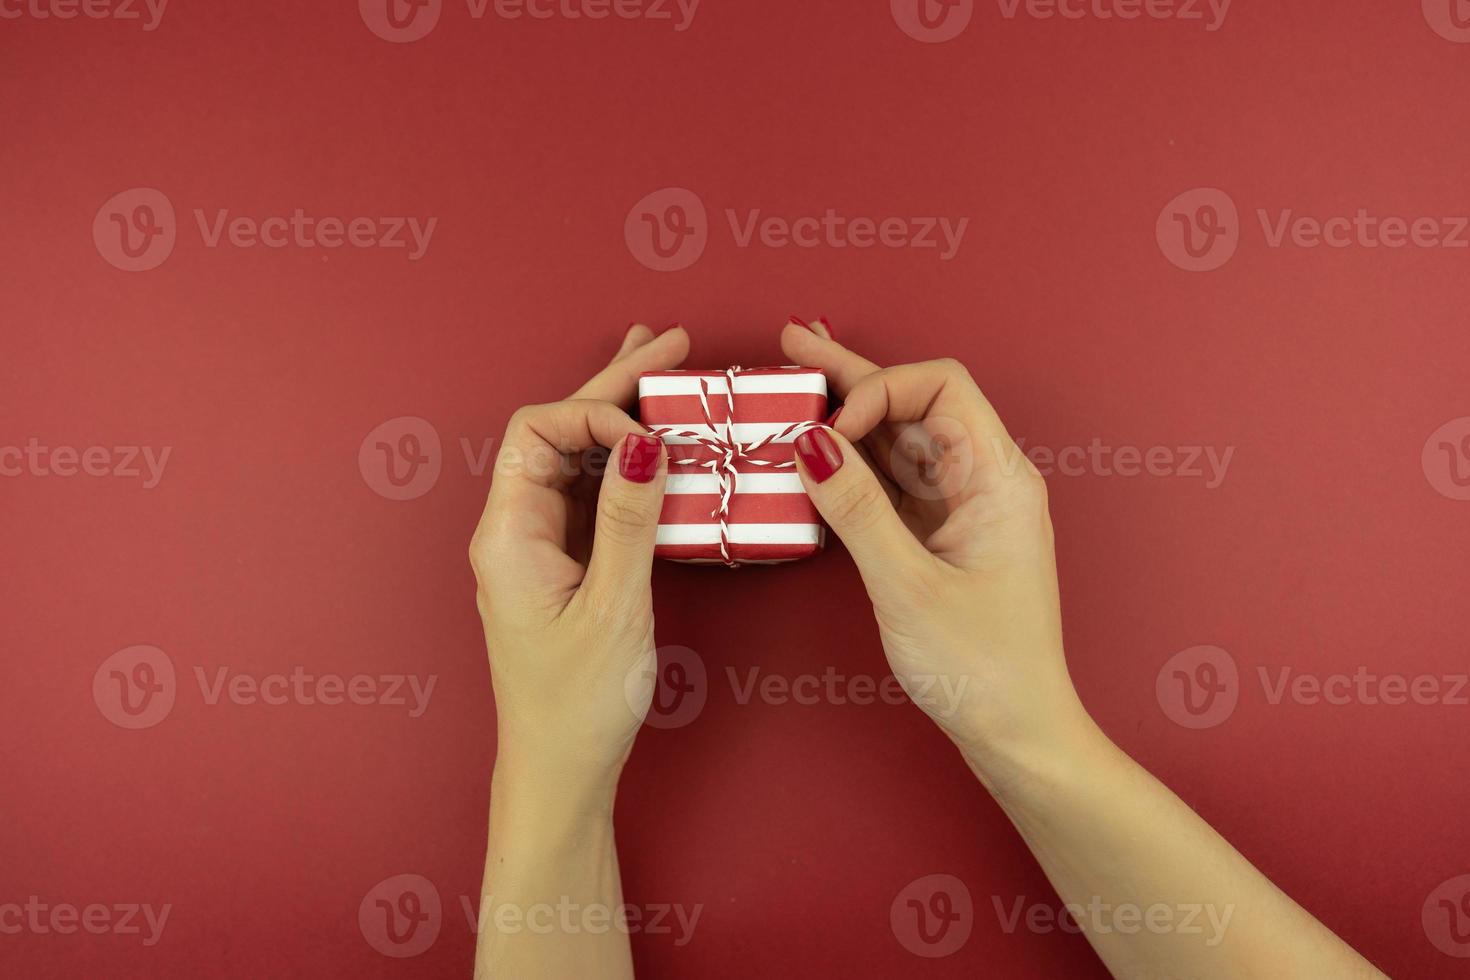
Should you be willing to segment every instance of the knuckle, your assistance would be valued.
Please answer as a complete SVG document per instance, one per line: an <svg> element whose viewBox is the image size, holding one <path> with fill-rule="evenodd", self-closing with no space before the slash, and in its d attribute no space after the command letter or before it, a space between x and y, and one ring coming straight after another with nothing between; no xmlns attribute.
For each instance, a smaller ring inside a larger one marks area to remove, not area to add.
<svg viewBox="0 0 1470 980"><path fill-rule="evenodd" d="M967 367L954 357L944 357L933 363L946 375L971 381L971 376Z"/></svg>
<svg viewBox="0 0 1470 980"><path fill-rule="evenodd" d="M621 495L606 495L599 501L597 525L599 531L621 538L636 538L647 532L657 522L657 512L643 502L631 500Z"/></svg>
<svg viewBox="0 0 1470 980"><path fill-rule="evenodd" d="M497 548L494 532L483 523L475 532L470 541L468 549L469 562L479 581L484 582L490 577L497 563L495 555Z"/></svg>
<svg viewBox="0 0 1470 980"><path fill-rule="evenodd" d="M878 507L882 495L876 483L871 480L857 480L839 490L832 500L830 510L833 522L847 529L861 530L872 525L879 515Z"/></svg>
<svg viewBox="0 0 1470 980"><path fill-rule="evenodd" d="M1019 492L1023 498L1033 500L1043 506L1047 505L1049 494L1047 481L1034 464L1027 460L1027 467L1022 471Z"/></svg>
<svg viewBox="0 0 1470 980"><path fill-rule="evenodd" d="M523 433L534 430L539 423L543 425L553 418L559 405L564 403L550 402L523 405L513 412L507 424L507 433Z"/></svg>
<svg viewBox="0 0 1470 980"><path fill-rule="evenodd" d="M1055 537L1054 527L1050 518L1049 489L1046 479L1033 466L1026 474L1026 488L1023 492L1030 506L1030 510L1041 530L1043 539L1049 547L1054 545Z"/></svg>
<svg viewBox="0 0 1470 980"><path fill-rule="evenodd" d="M488 559L487 553L490 547L490 533L487 526L487 520L482 519L472 534L468 546L468 557L472 567L478 572Z"/></svg>
<svg viewBox="0 0 1470 980"><path fill-rule="evenodd" d="M1045 520L1049 519L1049 492L1046 480L1033 466L1026 466L1004 482L1003 498L1006 511L1017 516L1030 516Z"/></svg>
<svg viewBox="0 0 1470 980"><path fill-rule="evenodd" d="M506 422L504 444L502 448L502 452L511 445L521 443L533 431L535 422L541 410L541 405L525 405L516 409Z"/></svg>
<svg viewBox="0 0 1470 980"><path fill-rule="evenodd" d="M1002 485L1006 498L1021 505L1045 501L1047 494L1046 479L1029 463L1020 467L1013 473L1007 476Z"/></svg>
<svg viewBox="0 0 1470 980"><path fill-rule="evenodd" d="M520 430L526 428L538 412L540 405L524 405L515 410L510 417L507 424L508 430Z"/></svg>

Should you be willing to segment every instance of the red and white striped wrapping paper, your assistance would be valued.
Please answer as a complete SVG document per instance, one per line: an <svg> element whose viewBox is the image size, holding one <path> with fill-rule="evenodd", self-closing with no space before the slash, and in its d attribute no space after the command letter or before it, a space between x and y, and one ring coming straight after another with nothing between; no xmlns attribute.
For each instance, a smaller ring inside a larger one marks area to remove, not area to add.
<svg viewBox="0 0 1470 980"><path fill-rule="evenodd" d="M645 372L639 380L640 421L665 441L670 461L668 482L657 534L655 556L673 560L730 565L785 562L809 556L823 547L825 529L795 470L793 442L800 433L826 416L827 380L820 370L800 366L721 370ZM733 478L733 491L722 516L721 477ZM729 379L734 378L732 423ZM725 518L725 541L722 549L721 516Z"/></svg>

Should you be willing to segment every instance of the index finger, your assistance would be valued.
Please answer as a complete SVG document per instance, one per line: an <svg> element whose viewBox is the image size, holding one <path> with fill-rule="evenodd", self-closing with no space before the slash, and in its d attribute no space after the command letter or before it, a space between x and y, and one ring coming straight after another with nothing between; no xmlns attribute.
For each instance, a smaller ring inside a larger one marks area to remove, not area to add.
<svg viewBox="0 0 1470 980"><path fill-rule="evenodd" d="M862 379L848 394L842 419L844 426L865 432L882 422L915 422L941 417L956 419L975 436L1009 438L1002 421L964 366L953 358L886 367Z"/></svg>
<svg viewBox="0 0 1470 980"><path fill-rule="evenodd" d="M844 400L860 380L880 370L880 366L843 346L834 340L822 337L805 327L793 322L787 324L783 330L780 340L783 353L795 363L820 368L828 378L833 392Z"/></svg>
<svg viewBox="0 0 1470 980"><path fill-rule="evenodd" d="M995 411L961 363L950 359L884 368L832 340L792 322L784 328L781 339L782 351L797 362L819 368L827 375L834 392L844 399L842 427L852 437L861 437L883 422L915 422L939 414L957 419L979 435L1009 437Z"/></svg>
<svg viewBox="0 0 1470 980"><path fill-rule="evenodd" d="M630 347L627 342L612 362L575 392L570 398L600 400L625 407L630 407L637 392L638 379L642 372L668 370L680 365L688 353L690 345L688 334L681 325L675 324L658 336ZM629 330L629 339L640 337L647 328L636 325Z"/></svg>
<svg viewBox="0 0 1470 980"><path fill-rule="evenodd" d="M512 415L496 460L489 498L492 503L523 491L527 486L551 490L561 487L577 474L567 465L569 457L600 447L611 449L631 432L646 433L645 429L618 406L603 401L584 399L570 399L560 402L523 408Z"/></svg>
<svg viewBox="0 0 1470 980"><path fill-rule="evenodd" d="M844 431L864 434L885 422L896 432L890 452L890 464L919 478L923 490L895 472L895 479L910 492L931 500L945 500L951 510L974 494L1020 472L1025 460L996 412L962 364L952 358L885 368L863 379L850 391L840 420Z"/></svg>
<svg viewBox="0 0 1470 980"><path fill-rule="evenodd" d="M676 367L688 353L688 334L677 324L656 338L646 326L632 325L612 362L563 402L522 408L510 418L497 460L481 526L500 528L499 534L525 532L564 548L566 536L566 507L560 493L578 474L570 464L572 456L597 447L614 448L630 432L645 431L618 406L630 407L641 372ZM516 517L518 509L529 515L524 521Z"/></svg>
<svg viewBox="0 0 1470 980"><path fill-rule="evenodd" d="M575 561L567 554L568 499L564 491L587 461L576 457L593 448L618 446L629 434L647 431L616 406L602 401L572 400L521 409L512 417L496 460L493 478L476 537L492 556L491 567L500 567L500 558L513 558L515 567L574 572Z"/></svg>

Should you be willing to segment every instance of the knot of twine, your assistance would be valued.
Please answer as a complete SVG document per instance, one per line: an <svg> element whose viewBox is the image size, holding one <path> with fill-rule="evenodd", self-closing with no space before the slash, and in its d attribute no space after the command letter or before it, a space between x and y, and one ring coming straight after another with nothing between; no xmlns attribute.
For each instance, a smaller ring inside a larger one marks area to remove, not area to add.
<svg viewBox="0 0 1470 980"><path fill-rule="evenodd" d="M736 491L738 477L737 462L777 469L795 469L795 460L791 459L780 462L751 458L751 454L769 445L821 425L818 421L801 421L751 443L741 443L734 437L735 411L734 390L736 376L742 372L742 367L734 366L725 370L727 412L723 428L714 422L710 408L708 380L700 377L699 398L705 424L712 436L702 431L663 427L651 429L650 433L661 438L670 435L692 439L702 452L700 456L670 459L671 465L705 467L717 478L719 487L719 504L709 515L719 523L721 560L729 567L738 567L739 563L731 559L728 521L731 498Z"/></svg>

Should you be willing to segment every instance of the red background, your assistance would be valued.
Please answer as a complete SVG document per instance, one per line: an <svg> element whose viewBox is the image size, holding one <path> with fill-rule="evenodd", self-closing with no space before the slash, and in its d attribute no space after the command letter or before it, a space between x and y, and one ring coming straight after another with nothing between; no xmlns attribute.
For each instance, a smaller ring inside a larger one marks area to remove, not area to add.
<svg viewBox="0 0 1470 980"><path fill-rule="evenodd" d="M1435 492L1419 463L1429 433L1470 410L1469 253L1449 249L1267 248L1253 213L1464 215L1470 48L1437 37L1414 1L1237 2L1217 33L1196 22L1005 19L991 2L948 44L919 44L897 28L884 0L705 0L685 33L666 22L472 19L457 0L423 41L392 45L369 33L353 3L171 3L158 31L116 21L0 20L1 444L173 446L164 480L0 478L4 548L0 902L173 904L162 942L145 949L136 935L0 935L5 976L467 977L474 943L458 902L479 889L495 725L465 549L487 488L459 447L498 436L514 407L566 394L610 356L628 319L689 324L696 367L779 362L775 333L789 312L829 316L845 340L880 362L960 357L1028 445L1237 446L1227 481L1089 476L1051 479L1071 667L1083 698L1104 727L1290 893L1392 975L1463 977L1466 963L1435 950L1419 923L1430 890L1470 868L1465 707L1268 704L1255 670L1445 674L1466 670L1468 505ZM708 707L685 729L644 732L622 784L617 825L628 901L705 906L692 943L635 937L640 977L1104 975L1080 936L1002 931L992 901L1057 901L1018 838L936 730L910 706L735 704L724 670L883 675L885 665L854 569L839 545L811 563L737 572L662 565L655 581L659 642L695 648L712 676ZM300 665L315 673L434 673L440 681L422 719L388 706L208 706L196 691L193 667L267 675ZM925 250L735 247L723 211L972 218L954 261ZM261 216L437 215L430 251L205 248L191 211ZM1173 653L1202 643L1230 650L1246 681L1237 712L1221 727L1191 732L1168 721L1153 694L1157 670ZM1155 218L1173 196L1200 185L1225 189L1241 208L1240 252L1218 272L1181 272L1155 243ZM710 247L691 269L659 274L635 262L622 237L629 207L667 185L693 189L710 210ZM932 962L907 953L888 928L889 902L914 878L957 874L975 898L975 932L959 954ZM179 703L158 727L125 732L90 700L92 674L114 650L154 643L179 667ZM102 203L133 186L160 189L179 211L179 245L158 270L126 274L102 260L90 231ZM433 880L446 906L438 942L414 960L380 956L357 929L357 903L381 879L409 871ZM394 416L424 416L444 439L443 476L425 497L396 503L371 491L355 461L366 433Z"/></svg>

